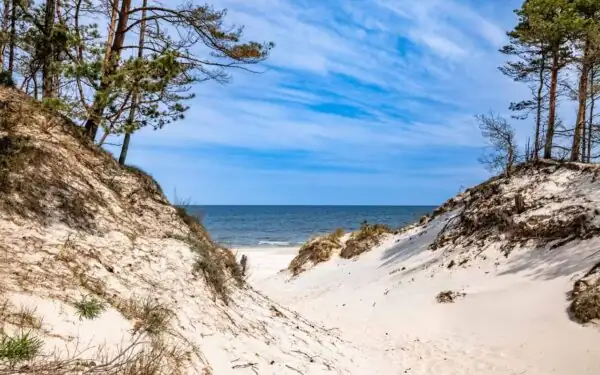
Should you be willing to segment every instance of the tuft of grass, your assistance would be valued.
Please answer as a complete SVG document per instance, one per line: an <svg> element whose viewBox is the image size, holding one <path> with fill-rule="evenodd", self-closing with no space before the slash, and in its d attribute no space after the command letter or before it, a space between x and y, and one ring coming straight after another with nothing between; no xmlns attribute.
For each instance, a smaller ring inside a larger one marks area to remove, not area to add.
<svg viewBox="0 0 600 375"><path fill-rule="evenodd" d="M328 235L310 240L301 247L298 254L291 262L288 268L295 276L304 271L304 265L311 261L314 265L331 259L334 251L338 249L342 248L341 238L343 235L343 231L338 230Z"/></svg>
<svg viewBox="0 0 600 375"><path fill-rule="evenodd" d="M153 176L139 167L132 165L125 165L121 167L129 172L134 174L140 178L143 185L144 190L151 193L157 193L162 196L164 196L164 193L161 187Z"/></svg>
<svg viewBox="0 0 600 375"><path fill-rule="evenodd" d="M338 239L340 239L344 236L345 232L346 231L342 228L337 228L332 234L332 236Z"/></svg>
<svg viewBox="0 0 600 375"><path fill-rule="evenodd" d="M136 321L134 328L134 332L144 332L154 336L160 335L168 330L173 313L170 309L159 303L157 300L147 296L144 300L131 299L119 309L126 315L126 316Z"/></svg>
<svg viewBox="0 0 600 375"><path fill-rule="evenodd" d="M74 305L81 320L86 319L92 320L98 318L105 309L104 304L99 300L93 297L85 296L79 301L75 302Z"/></svg>
<svg viewBox="0 0 600 375"><path fill-rule="evenodd" d="M439 303L454 303L458 298L466 296L466 294L461 292L455 292L448 290L447 291L443 291L439 293L436 297L436 301Z"/></svg>
<svg viewBox="0 0 600 375"><path fill-rule="evenodd" d="M42 325L41 319L36 315L36 310L33 308L29 308L21 306L19 310L16 312L12 318L15 320L14 324L20 327L26 327L34 329L41 329Z"/></svg>
<svg viewBox="0 0 600 375"><path fill-rule="evenodd" d="M0 341L0 360L6 361L12 365L35 358L40 352L43 345L43 341L29 332L26 333L22 332L13 336L4 336Z"/></svg>
<svg viewBox="0 0 600 375"><path fill-rule="evenodd" d="M365 252L369 251L374 247L379 245L383 235L393 233L393 232L389 226L381 224L370 224L364 220L359 230L353 233L346 243L344 248L340 253L340 257L347 259L353 258Z"/></svg>

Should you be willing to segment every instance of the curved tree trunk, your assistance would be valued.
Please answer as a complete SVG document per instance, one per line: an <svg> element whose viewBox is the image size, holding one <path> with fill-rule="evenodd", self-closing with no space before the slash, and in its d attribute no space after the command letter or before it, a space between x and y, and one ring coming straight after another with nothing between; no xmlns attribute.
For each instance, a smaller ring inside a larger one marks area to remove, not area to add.
<svg viewBox="0 0 600 375"><path fill-rule="evenodd" d="M119 13L117 26L114 38L109 55L109 62L102 75L101 84L92 104L90 113L86 122L85 127L86 135L93 140L96 138L97 133L107 102L107 97L109 94L109 90L111 77L117 69L119 64L120 54L124 41L129 18L129 13L131 0L123 0Z"/></svg>

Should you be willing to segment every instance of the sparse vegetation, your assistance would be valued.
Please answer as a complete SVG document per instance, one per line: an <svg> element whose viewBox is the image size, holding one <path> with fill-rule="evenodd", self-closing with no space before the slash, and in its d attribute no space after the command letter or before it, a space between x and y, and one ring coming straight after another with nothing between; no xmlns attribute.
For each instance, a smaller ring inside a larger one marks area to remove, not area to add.
<svg viewBox="0 0 600 375"><path fill-rule="evenodd" d="M9 87L14 87L14 81L9 71L0 71L0 86Z"/></svg>
<svg viewBox="0 0 600 375"><path fill-rule="evenodd" d="M381 236L385 234L394 232L388 226L381 224L370 224L365 221L361 225L359 230L350 234L349 238L345 242L341 242L346 232L341 228L339 228L327 235L315 238L310 240L301 247L297 256L293 259L288 267L293 275L297 275L305 270L305 265L309 263L316 264L327 261L331 258L335 251L340 251L340 257L348 259L355 257L369 250L380 243Z"/></svg>
<svg viewBox="0 0 600 375"><path fill-rule="evenodd" d="M587 273L580 279L575 282L571 296L572 302L570 306L570 312L572 317L577 321L581 323L587 323L591 321L600 319L600 263L598 263Z"/></svg>
<svg viewBox="0 0 600 375"><path fill-rule="evenodd" d="M189 214L188 211L190 204L188 201L179 201L175 203L175 207L177 214L187 226L190 232L187 237L174 236L180 240L189 244L191 249L198 255L193 265L192 270L193 274L202 274L214 293L220 297L223 301L227 302L229 297L229 289L228 284L231 277L241 287L244 283L244 271L241 265L236 259L234 254L228 249L219 246L212 241L209 235L198 217Z"/></svg>
<svg viewBox="0 0 600 375"><path fill-rule="evenodd" d="M336 230L335 232L322 237L318 237L307 242L300 248L299 253L291 262L288 268L292 273L293 275L297 275L303 271L304 271L304 267L308 262L312 262L312 264L316 264L330 260L334 251L342 248L342 244L340 240L342 236L339 231Z"/></svg>
<svg viewBox="0 0 600 375"><path fill-rule="evenodd" d="M32 308L28 308L22 305L15 313L10 315L7 320L16 326L23 328L40 329L42 325L41 319L36 315L36 311Z"/></svg>
<svg viewBox="0 0 600 375"><path fill-rule="evenodd" d="M39 354L43 345L43 341L30 332L21 332L12 336L4 335L0 341L0 360L7 362L12 366L21 362L31 360Z"/></svg>
<svg viewBox="0 0 600 375"><path fill-rule="evenodd" d="M94 297L85 296L79 301L75 302L75 307L80 318L81 319L95 319L99 317L101 313L105 310L105 306L101 301Z"/></svg>
<svg viewBox="0 0 600 375"><path fill-rule="evenodd" d="M174 316L173 311L149 296L141 300L133 298L119 306L119 310L126 316L135 321L134 329L134 333L140 333L144 332L153 336L157 336L168 331L171 319Z"/></svg>
<svg viewBox="0 0 600 375"><path fill-rule="evenodd" d="M458 298L466 296L466 294L462 292L455 292L451 291L447 290L449 291L443 291L439 293L436 297L436 301L439 303L454 303Z"/></svg>
<svg viewBox="0 0 600 375"><path fill-rule="evenodd" d="M385 234L389 234L394 232L388 226L381 224L370 224L365 221L361 225L360 229L352 234L346 243L340 254L342 258L350 259L370 250L374 247L380 245L381 237Z"/></svg>

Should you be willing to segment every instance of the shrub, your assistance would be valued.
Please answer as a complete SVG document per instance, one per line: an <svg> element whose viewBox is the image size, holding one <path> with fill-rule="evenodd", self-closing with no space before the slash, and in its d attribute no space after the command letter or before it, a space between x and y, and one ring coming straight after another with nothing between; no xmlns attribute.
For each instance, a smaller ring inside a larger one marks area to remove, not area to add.
<svg viewBox="0 0 600 375"><path fill-rule="evenodd" d="M85 319L95 319L106 309L102 302L95 298L94 297L88 298L88 296L84 296L80 301L74 303L75 307L80 318L80 320Z"/></svg>
<svg viewBox="0 0 600 375"><path fill-rule="evenodd" d="M581 323L587 323L596 319L600 319L600 263L597 263L593 268L580 279L575 282L571 296L572 302L570 306L570 312L572 317L577 321Z"/></svg>
<svg viewBox="0 0 600 375"><path fill-rule="evenodd" d="M34 336L29 332L25 333L22 332L14 336L3 336L0 342L0 359L8 362L12 365L24 361L30 360L38 355L43 345L43 341L41 339Z"/></svg>
<svg viewBox="0 0 600 375"><path fill-rule="evenodd" d="M591 321L596 319L600 319L600 290L594 290L587 292L583 293L576 299L572 303L570 307L570 311L573 317L579 322L583 323L587 323Z"/></svg>
<svg viewBox="0 0 600 375"><path fill-rule="evenodd" d="M6 71L2 71L1 73L0 71L0 86L9 87L14 87L15 85L14 81L10 72Z"/></svg>
<svg viewBox="0 0 600 375"><path fill-rule="evenodd" d="M387 226L382 224L370 224L364 220L359 230L353 233L346 243L344 249L341 251L340 256L347 259L353 258L361 254L370 250L375 246L380 245L381 236L385 234L392 233L392 229Z"/></svg>
<svg viewBox="0 0 600 375"><path fill-rule="evenodd" d="M304 271L304 265L309 262L316 264L330 260L334 251L343 247L340 240L342 236L338 229L335 232L323 237L319 237L311 240L304 244L300 249L298 254L291 262L288 268L292 273L293 275L297 275L303 271Z"/></svg>
<svg viewBox="0 0 600 375"><path fill-rule="evenodd" d="M463 297L467 294L460 292L455 292L451 291L447 290L449 291L443 291L439 293L436 297L436 301L439 303L454 303L456 299L460 297Z"/></svg>
<svg viewBox="0 0 600 375"><path fill-rule="evenodd" d="M132 299L119 306L119 310L127 317L136 321L134 328L134 333L143 332L156 336L167 331L173 314L171 310L160 303L156 300L150 297L146 297L144 300Z"/></svg>

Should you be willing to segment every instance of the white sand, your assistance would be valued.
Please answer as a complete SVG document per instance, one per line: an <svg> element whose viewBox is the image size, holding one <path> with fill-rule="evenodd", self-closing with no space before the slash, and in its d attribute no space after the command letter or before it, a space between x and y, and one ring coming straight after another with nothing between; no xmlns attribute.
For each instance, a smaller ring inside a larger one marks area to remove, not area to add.
<svg viewBox="0 0 600 375"><path fill-rule="evenodd" d="M431 251L426 248L446 221L447 217L432 222L427 228L418 228L401 235L392 236L379 247L355 260L335 259L317 266L292 280L287 272L280 272L298 252L296 248L246 249L240 252L248 255L252 268L251 283L270 297L329 327L338 328L342 336L360 346L365 353L372 353L374 362L379 357L388 374L571 374L575 375L600 374L600 330L595 326L584 327L570 320L567 311L568 303L566 295L572 288L573 280L600 259L597 251L600 241L596 239L551 251L539 249L517 251L507 259L492 249L486 250L487 258L478 260L469 267L449 270L439 264L443 250ZM442 290L464 291L467 295L452 304L438 304L434 298Z"/></svg>

